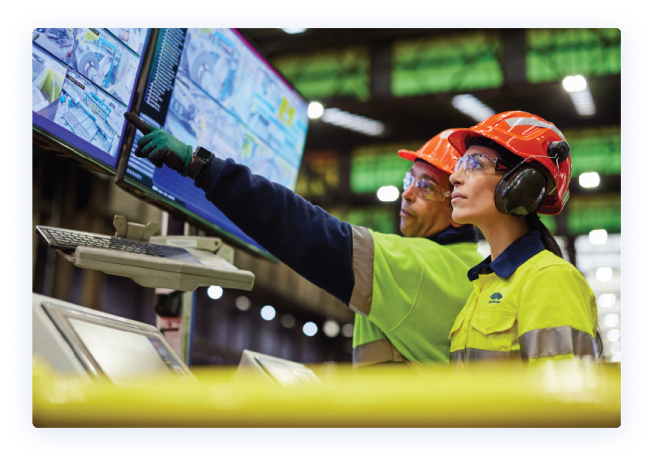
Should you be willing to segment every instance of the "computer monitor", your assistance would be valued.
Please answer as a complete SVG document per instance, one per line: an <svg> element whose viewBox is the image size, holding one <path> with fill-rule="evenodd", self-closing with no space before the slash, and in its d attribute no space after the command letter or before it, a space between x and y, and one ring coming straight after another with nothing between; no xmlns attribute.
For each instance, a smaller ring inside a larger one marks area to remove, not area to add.
<svg viewBox="0 0 654 464"><path fill-rule="evenodd" d="M121 145L127 124L124 117L124 112L131 109L148 39L149 29L51 28L36 28L32 34L32 111L34 143L54 153L69 157L90 169L109 174L115 174Z"/></svg>
<svg viewBox="0 0 654 464"><path fill-rule="evenodd" d="M189 370L155 327L150 325L104 313L40 295L33 294L33 330L34 354L43 358L57 370L72 373L84 373L93 378L107 378L116 384L129 384L140 378L150 375L170 375L188 380L195 379Z"/></svg>
<svg viewBox="0 0 654 464"><path fill-rule="evenodd" d="M248 378L255 376L261 377L281 386L310 385L324 385L319 377L309 368L303 364L251 351L246 349L243 352L236 374L237 378L242 376Z"/></svg>
<svg viewBox="0 0 654 464"><path fill-rule="evenodd" d="M162 128L192 147L202 146L220 157L248 166L253 172L291 189L295 188L308 127L307 102L236 29L158 29L151 63L143 78L143 102L135 105L141 118L153 126ZM183 177L166 167L159 169L146 159L134 156L137 141L143 135L136 130L128 156L122 156L118 171L117 184L128 191L246 250L272 258L263 248L245 234L207 199L204 192L194 186L194 181Z"/></svg>

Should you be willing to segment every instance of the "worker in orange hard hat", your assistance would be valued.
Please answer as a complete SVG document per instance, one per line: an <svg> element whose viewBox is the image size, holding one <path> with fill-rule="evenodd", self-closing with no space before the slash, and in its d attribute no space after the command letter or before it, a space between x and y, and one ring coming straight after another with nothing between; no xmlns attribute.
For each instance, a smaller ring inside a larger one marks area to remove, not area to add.
<svg viewBox="0 0 654 464"><path fill-rule="evenodd" d="M153 130L138 141L137 156L148 157L155 166L165 165L194 179L196 187L204 189L207 198L244 232L272 254L308 280L335 296L356 313L353 346L353 362L358 367L390 362L449 363L449 329L473 287L466 277L467 270L483 258L477 253L477 236L473 226L460 226L452 221L450 174L459 155L449 144L447 131L436 136L416 152L401 150L399 155L415 162L405 177L401 211L401 230L405 237L380 233L341 221L282 186L250 172L249 168L213 154L202 153L196 158L191 147L182 143L163 130Z"/></svg>

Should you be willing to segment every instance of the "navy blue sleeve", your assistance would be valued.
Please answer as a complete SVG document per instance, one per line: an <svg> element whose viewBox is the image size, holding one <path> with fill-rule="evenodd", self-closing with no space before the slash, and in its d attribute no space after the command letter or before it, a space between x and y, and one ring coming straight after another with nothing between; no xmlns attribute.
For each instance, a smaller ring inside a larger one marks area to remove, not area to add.
<svg viewBox="0 0 654 464"><path fill-rule="evenodd" d="M311 282L348 305L354 286L354 274L352 266L352 227L347 223L339 220L285 187L258 175L253 175L247 166L237 164L231 159L223 160L215 157L201 170L194 184L205 191L206 197L240 229L274 256Z"/></svg>

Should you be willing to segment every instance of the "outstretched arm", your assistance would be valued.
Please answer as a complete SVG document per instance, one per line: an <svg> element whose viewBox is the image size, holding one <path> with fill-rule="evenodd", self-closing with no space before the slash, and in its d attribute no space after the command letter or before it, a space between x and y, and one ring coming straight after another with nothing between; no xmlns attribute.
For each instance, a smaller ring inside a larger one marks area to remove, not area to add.
<svg viewBox="0 0 654 464"><path fill-rule="evenodd" d="M224 160L213 157L196 176L195 185L205 191L206 197L244 232L272 254L308 280L336 297L344 303L349 304L355 284L353 265L353 233L350 225L335 218L322 209L313 205L290 190L259 175L253 175L248 167L234 163L232 159ZM179 141L166 131L152 127L132 113L125 113L126 119L145 134L137 143L136 156L146 157L157 167L167 166L184 176L188 176L193 159L191 147Z"/></svg>
<svg viewBox="0 0 654 464"><path fill-rule="evenodd" d="M347 223L339 220L285 187L252 173L248 167L235 163L232 159L224 160L215 157L199 172L194 184L206 192L206 197L245 233L272 254L308 280L348 304L354 287L354 274L352 266L352 227Z"/></svg>

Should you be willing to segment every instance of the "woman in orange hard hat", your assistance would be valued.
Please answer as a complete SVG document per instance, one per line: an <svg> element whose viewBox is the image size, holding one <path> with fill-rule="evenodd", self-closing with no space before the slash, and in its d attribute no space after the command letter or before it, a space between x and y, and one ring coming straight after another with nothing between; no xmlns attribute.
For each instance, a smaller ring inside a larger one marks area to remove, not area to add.
<svg viewBox="0 0 654 464"><path fill-rule="evenodd" d="M530 364L578 357L595 359L601 349L601 339L597 331L597 309L594 295L584 278L574 266L564 260L557 242L540 220L538 213L553 215L560 213L568 200L571 169L570 149L563 135L554 125L535 115L519 111L498 114L468 129L454 130L449 137L450 144L463 155L457 162L450 180L455 187L452 195L453 221L464 224L473 224L481 230L490 245L491 255L467 273L474 289L451 329L451 345L450 362L456 366L463 366L475 361L522 360Z"/></svg>

